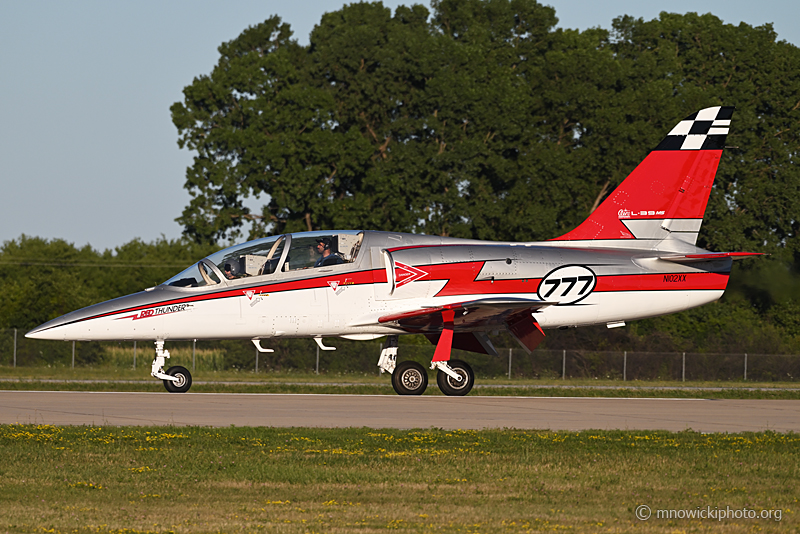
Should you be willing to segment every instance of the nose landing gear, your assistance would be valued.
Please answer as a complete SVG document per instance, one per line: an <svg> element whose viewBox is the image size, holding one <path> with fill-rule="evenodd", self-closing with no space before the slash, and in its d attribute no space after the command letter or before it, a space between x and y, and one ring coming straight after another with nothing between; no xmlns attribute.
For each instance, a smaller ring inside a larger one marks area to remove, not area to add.
<svg viewBox="0 0 800 534"><path fill-rule="evenodd" d="M166 372L167 375L175 379L176 380L163 380L163 383L167 391L171 393L183 393L189 390L192 383L192 379L191 375L187 369L181 366L174 366L169 368Z"/></svg>
<svg viewBox="0 0 800 534"><path fill-rule="evenodd" d="M162 380L167 391L171 393L183 393L189 390L192 383L192 379L191 375L187 369L181 366L172 366L165 373L163 367L166 361L170 356L169 351L164 350L164 340L158 340L155 342L156 348L156 356L152 362L151 371L151 376Z"/></svg>

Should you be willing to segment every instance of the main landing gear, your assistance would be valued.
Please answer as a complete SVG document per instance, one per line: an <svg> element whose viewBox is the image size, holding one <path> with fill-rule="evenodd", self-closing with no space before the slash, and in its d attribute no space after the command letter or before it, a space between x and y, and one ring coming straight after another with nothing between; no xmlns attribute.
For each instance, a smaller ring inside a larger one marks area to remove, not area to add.
<svg viewBox="0 0 800 534"><path fill-rule="evenodd" d="M422 395L428 386L428 375L426 369L420 364L411 360L396 364L398 340L398 336L390 335L381 353L378 364L382 372L390 372L392 385L398 395ZM464 396L470 392L474 384L474 372L466 362L459 360L450 360L448 361L432 361L430 369L437 369L437 383L441 391L447 396Z"/></svg>
<svg viewBox="0 0 800 534"><path fill-rule="evenodd" d="M164 340L158 340L155 342L156 348L156 356L152 363L151 374L154 377L162 380L167 391L171 393L183 393L189 390L192 383L192 379L191 375L187 369L181 366L173 366L169 368L164 372L163 367L166 361L170 356L168 351L164 349Z"/></svg>

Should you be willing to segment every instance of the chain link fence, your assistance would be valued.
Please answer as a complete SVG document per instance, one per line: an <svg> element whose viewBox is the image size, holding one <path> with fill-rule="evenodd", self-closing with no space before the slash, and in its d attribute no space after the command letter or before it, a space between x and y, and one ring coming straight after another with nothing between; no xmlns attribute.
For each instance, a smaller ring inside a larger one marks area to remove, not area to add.
<svg viewBox="0 0 800 534"><path fill-rule="evenodd" d="M466 360L480 377L496 377L538 379L582 379L696 381L774 381L791 382L800 377L800 357L787 354L735 354L570 350L537 350L530 354L520 348L500 348L498 357L453 350L453 358ZM207 341L168 341L166 347L171 353L170 365L181 365L196 371L236 370L259 372L312 372L334 374L378 374L377 361L382 345L381 341L359 342L329 338L324 344L337 347L335 351L321 351L312 339L274 339L263 341L264 346L276 350L272 353L259 353L250 341L243 340ZM63 342L26 339L22 330L0 329L0 366L12 367L61 366L101 366L148 369L154 355L154 343L138 342ZM414 360L428 366L435 350L433 345L405 344L401 335L398 360Z"/></svg>

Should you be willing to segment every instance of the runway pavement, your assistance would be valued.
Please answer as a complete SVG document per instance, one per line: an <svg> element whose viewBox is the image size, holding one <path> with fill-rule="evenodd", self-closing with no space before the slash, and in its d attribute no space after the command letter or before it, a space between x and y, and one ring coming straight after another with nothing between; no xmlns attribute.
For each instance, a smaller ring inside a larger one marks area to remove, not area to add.
<svg viewBox="0 0 800 534"><path fill-rule="evenodd" d="M625 399L617 398L467 397L362 395L189 393L185 394L121 392L0 391L0 424L27 423L65 425L122 425L334 427L480 429L495 428L570 430L607 429L730 432L773 430L779 432L800 431L800 400Z"/></svg>

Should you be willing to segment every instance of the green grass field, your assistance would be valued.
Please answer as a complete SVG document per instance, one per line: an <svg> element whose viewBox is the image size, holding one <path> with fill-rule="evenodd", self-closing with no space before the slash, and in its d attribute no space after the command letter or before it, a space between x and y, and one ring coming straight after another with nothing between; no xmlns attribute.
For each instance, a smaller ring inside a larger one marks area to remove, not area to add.
<svg viewBox="0 0 800 534"><path fill-rule="evenodd" d="M589 379L515 379L478 377L471 396L539 396L640 397L759 399L800 399L800 385L792 382L704 382L593 380ZM345 374L327 373L319 375L306 372L276 372L220 371L198 370L193 376L195 381L191 392L263 393L326 393L395 395L388 375L379 376L356 373ZM157 391L164 391L162 383L149 377L149 366L135 370L125 367L103 365L91 367L0 367L0 390ZM442 395L435 383L435 376L431 371L426 395Z"/></svg>
<svg viewBox="0 0 800 534"><path fill-rule="evenodd" d="M767 433L731 435L718 434L606 431L570 432L331 429L72 427L0 425L0 530L10 532L322 532L562 532L796 532L800 526L798 499L800 495L800 435ZM657 510L705 510L709 507L772 514L772 519L658 519ZM635 510L642 504L650 506L654 515L647 521L636 519Z"/></svg>

